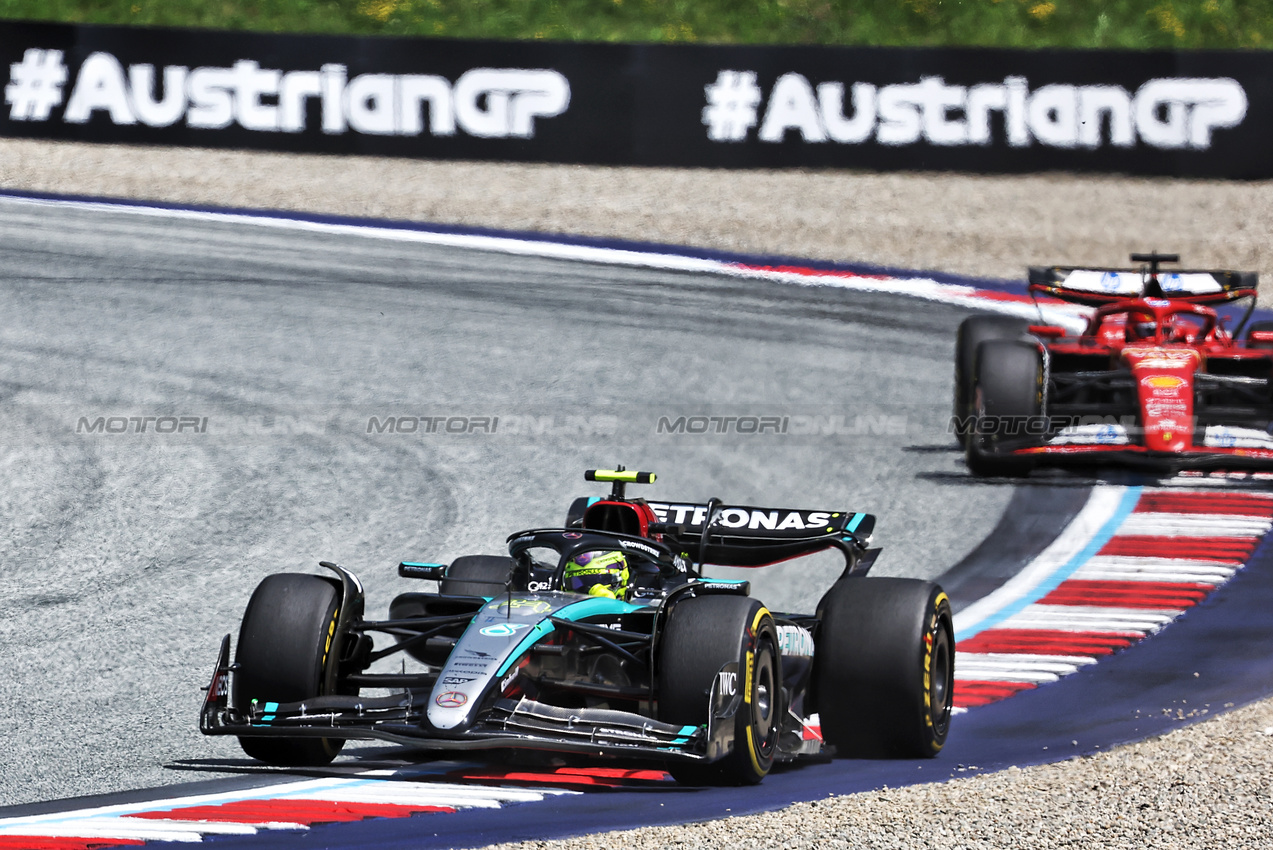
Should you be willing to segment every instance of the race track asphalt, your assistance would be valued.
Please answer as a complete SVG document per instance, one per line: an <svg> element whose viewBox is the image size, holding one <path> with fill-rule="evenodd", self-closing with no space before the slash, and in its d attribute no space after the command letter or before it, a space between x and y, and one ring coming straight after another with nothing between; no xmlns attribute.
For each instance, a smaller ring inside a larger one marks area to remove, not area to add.
<svg viewBox="0 0 1273 850"><path fill-rule="evenodd" d="M701 500L713 495L752 506L861 509L878 515L879 574L935 577L960 560L996 527L1012 487L970 483L947 433L954 330L964 311L918 300L691 274L620 268L375 240L0 200L0 472L0 648L1 806L218 777L177 766L242 758L233 740L201 738L195 716L221 634L235 630L252 587L269 572L311 569L320 558L340 561L363 577L373 614L411 584L395 576L397 561L501 552L506 535L523 527L559 524L573 496L602 492L582 480L583 468L621 464L660 473L650 498ZM810 609L839 568L830 557L751 574L757 596L779 610ZM662 434L681 417L785 417L787 433ZM416 433L378 431L390 417Z"/></svg>

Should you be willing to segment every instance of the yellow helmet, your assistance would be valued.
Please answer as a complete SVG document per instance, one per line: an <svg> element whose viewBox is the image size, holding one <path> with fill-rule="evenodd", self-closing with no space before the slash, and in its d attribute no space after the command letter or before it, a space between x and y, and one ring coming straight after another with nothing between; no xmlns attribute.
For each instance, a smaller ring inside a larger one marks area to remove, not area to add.
<svg viewBox="0 0 1273 850"><path fill-rule="evenodd" d="M629 571L625 555L619 551L598 551L580 553L567 562L562 580L563 590L608 598L619 599L626 595L629 578Z"/></svg>

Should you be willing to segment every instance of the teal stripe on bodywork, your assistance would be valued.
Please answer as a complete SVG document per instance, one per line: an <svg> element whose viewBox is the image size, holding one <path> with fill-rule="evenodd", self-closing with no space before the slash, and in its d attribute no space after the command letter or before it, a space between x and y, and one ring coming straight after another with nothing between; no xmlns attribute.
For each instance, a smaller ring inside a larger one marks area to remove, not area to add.
<svg viewBox="0 0 1273 850"><path fill-rule="evenodd" d="M262 710L269 713L264 715L260 719L262 723L267 723L272 721L277 718L273 712L277 711L279 707L279 703L275 702L266 702Z"/></svg>
<svg viewBox="0 0 1273 850"><path fill-rule="evenodd" d="M846 530L850 532L854 532L860 524L867 514L864 513L856 513L852 519L846 526Z"/></svg>
<svg viewBox="0 0 1273 850"><path fill-rule="evenodd" d="M588 617L611 614L620 615L634 612L644 609L622 601L600 597L587 597L556 611L552 616L572 621L577 621ZM495 677L502 676L535 643L554 630L554 624L546 618L538 624L522 639L496 672Z"/></svg>
<svg viewBox="0 0 1273 850"><path fill-rule="evenodd" d="M683 726L679 733L679 736L670 743L677 745L689 743L690 739L700 728L699 726Z"/></svg>
<svg viewBox="0 0 1273 850"><path fill-rule="evenodd" d="M503 676L512 665L535 643L553 631L555 627L550 620L544 620L538 624L524 637L496 671L495 678Z"/></svg>

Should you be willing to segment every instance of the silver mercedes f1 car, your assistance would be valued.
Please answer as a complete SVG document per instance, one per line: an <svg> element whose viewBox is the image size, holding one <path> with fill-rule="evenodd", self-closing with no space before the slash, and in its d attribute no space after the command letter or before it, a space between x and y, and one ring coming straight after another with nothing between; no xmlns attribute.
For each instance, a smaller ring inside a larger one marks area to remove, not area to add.
<svg viewBox="0 0 1273 850"><path fill-rule="evenodd" d="M943 589L926 580L866 577L880 550L868 548L875 517L861 512L758 508L708 503L650 502L626 496L626 485L654 482L654 474L620 469L587 471L586 480L612 483L609 495L576 499L563 527L526 530L508 537L508 555L460 557L449 564L403 562L401 577L437 582L437 589L400 594L384 619L366 619L362 584L348 569L323 561L329 575L275 574L260 583L248 604L231 658L231 635L225 636L201 712L202 733L237 736L246 754L276 766L329 763L348 739L379 739L435 751L534 750L659 763L683 784L758 784L774 763L809 756L932 758L943 746L950 724L954 655L951 609ZM845 569L811 613L776 613L749 596L750 582L708 578L705 565L759 567L828 550L842 554ZM413 660L390 673L371 668L395 653Z"/></svg>

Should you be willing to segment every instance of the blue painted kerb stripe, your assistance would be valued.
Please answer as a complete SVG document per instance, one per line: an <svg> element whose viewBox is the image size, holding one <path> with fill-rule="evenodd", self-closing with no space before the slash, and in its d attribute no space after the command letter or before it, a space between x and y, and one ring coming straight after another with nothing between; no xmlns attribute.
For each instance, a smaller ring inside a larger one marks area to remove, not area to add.
<svg viewBox="0 0 1273 850"><path fill-rule="evenodd" d="M1074 555L1071 559L1051 573L1025 596L977 622L973 626L956 630L956 641L962 641L988 629L993 628L1046 596L1072 575L1106 545L1117 532L1139 501L1143 488L1137 486L1126 488L1115 510L1084 548Z"/></svg>

